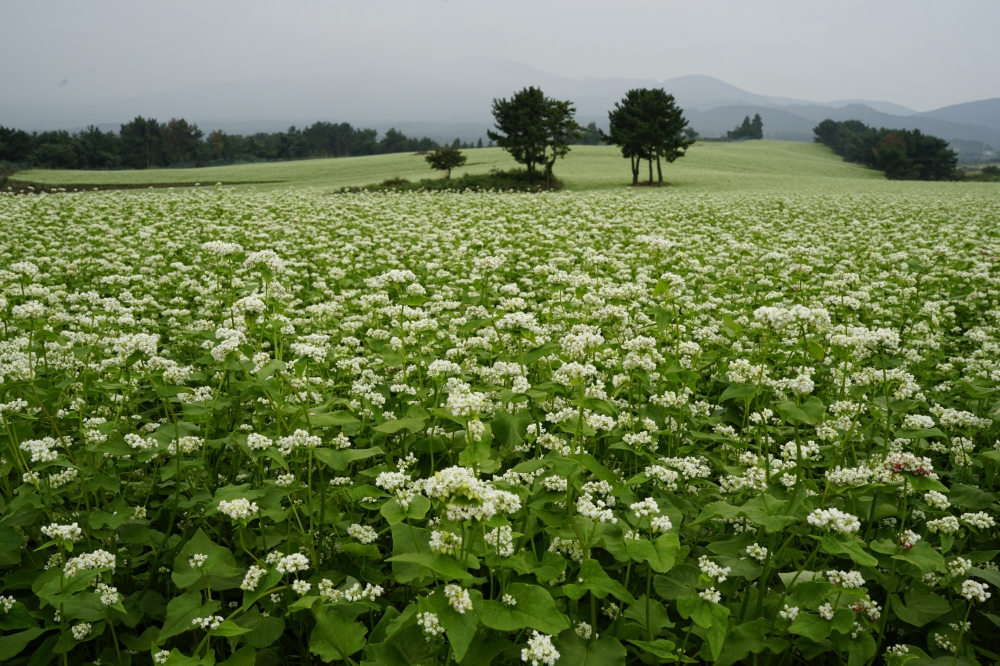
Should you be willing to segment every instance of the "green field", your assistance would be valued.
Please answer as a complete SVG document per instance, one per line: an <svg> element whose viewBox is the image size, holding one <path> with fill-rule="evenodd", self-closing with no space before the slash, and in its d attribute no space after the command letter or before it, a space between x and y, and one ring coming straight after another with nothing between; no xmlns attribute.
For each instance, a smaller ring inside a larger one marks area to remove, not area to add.
<svg viewBox="0 0 1000 666"><path fill-rule="evenodd" d="M328 189L376 183L389 178L400 177L413 181L436 177L422 157L408 153L350 158L322 159L200 168L127 171L30 170L17 173L14 179L51 186L70 188L157 185L213 185L217 183L270 190L292 186ZM664 168L664 177L671 185L695 191L758 190L854 188L860 184L885 183L880 173L844 162L824 146L796 142L757 141L740 143L699 143L690 149L687 156ZM578 146L556 166L556 175L564 181L568 190L590 190L624 187L631 181L628 163L614 146ZM499 147L467 150L468 164L453 175L482 174L495 168L508 169L516 165Z"/></svg>

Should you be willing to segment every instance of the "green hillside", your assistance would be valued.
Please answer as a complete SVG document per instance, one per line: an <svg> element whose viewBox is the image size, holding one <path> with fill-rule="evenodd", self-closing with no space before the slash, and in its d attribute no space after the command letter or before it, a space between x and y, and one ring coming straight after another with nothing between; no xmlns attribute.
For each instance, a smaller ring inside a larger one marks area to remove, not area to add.
<svg viewBox="0 0 1000 666"><path fill-rule="evenodd" d="M428 167L422 156L407 153L350 158L323 159L199 168L121 171L30 170L16 173L13 179L52 186L71 188L118 186L223 184L260 189L273 189L291 186L329 189L374 183L399 176L413 181L437 177ZM881 174L843 161L823 146L798 142L754 141L739 143L698 143L689 150L687 156L664 168L664 177L671 185L698 191L745 189L825 188L860 181L884 181ZM575 146L567 158L557 163L556 174L570 190L588 190L620 187L628 184L631 178L628 163L613 146ZM494 168L506 169L516 165L499 147L467 150L468 164L454 175L485 173Z"/></svg>

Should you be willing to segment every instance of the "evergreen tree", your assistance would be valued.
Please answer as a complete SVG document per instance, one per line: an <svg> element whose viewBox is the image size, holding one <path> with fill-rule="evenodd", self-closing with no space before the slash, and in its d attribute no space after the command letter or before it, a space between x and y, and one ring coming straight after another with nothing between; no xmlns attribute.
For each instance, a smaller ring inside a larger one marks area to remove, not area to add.
<svg viewBox="0 0 1000 666"><path fill-rule="evenodd" d="M613 110L609 112L609 142L619 146L624 157L630 158L634 185L638 185L638 175L642 160L647 160L649 167L649 184L653 182L653 163L655 159L659 184L663 183L661 160L670 163L683 156L688 148L694 141L685 134L687 123L682 110L676 104L673 96L668 94L662 89L632 89L621 102L617 102Z"/></svg>

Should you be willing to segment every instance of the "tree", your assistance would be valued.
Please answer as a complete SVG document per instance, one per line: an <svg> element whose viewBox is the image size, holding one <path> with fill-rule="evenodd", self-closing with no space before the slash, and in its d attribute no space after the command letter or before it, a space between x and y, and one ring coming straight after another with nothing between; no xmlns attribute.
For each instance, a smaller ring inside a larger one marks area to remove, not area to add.
<svg viewBox="0 0 1000 666"><path fill-rule="evenodd" d="M752 138L759 140L763 140L763 126L762 119L759 113L757 113L751 122Z"/></svg>
<svg viewBox="0 0 1000 666"><path fill-rule="evenodd" d="M552 169L556 160L565 156L569 151L570 140L579 139L581 127L575 120L575 107L569 102L547 98L539 88L529 87L514 94L510 99L493 99L493 112L496 130L487 130L488 137L510 153L515 160L526 167L530 182L534 182L538 167L544 167L547 187L551 185Z"/></svg>
<svg viewBox="0 0 1000 666"><path fill-rule="evenodd" d="M629 91L621 102L616 102L614 109L609 112L609 128L608 141L620 147L623 157L630 158L634 185L638 185L638 175L642 160L647 160L649 165L649 184L653 182L652 164L656 160L658 183L663 184L661 160L670 163L683 156L694 140L685 134L687 123L682 110L676 104L673 96L660 89L634 89Z"/></svg>
<svg viewBox="0 0 1000 666"><path fill-rule="evenodd" d="M122 143L122 163L126 166L137 169L150 168L161 164L164 142L159 123L153 118L146 119L138 116L130 122L121 126L120 135Z"/></svg>
<svg viewBox="0 0 1000 666"><path fill-rule="evenodd" d="M452 169L457 168L465 164L467 158L457 148L451 147L442 147L432 152L425 156L425 159L433 169L447 172L445 178L449 180Z"/></svg>
<svg viewBox="0 0 1000 666"><path fill-rule="evenodd" d="M734 130L727 132L727 138L731 140L763 139L763 124L759 113L754 116L752 122L749 116L746 116L741 124L736 126Z"/></svg>
<svg viewBox="0 0 1000 666"><path fill-rule="evenodd" d="M483 148L483 142L481 136L478 140L476 147L479 148Z"/></svg>
<svg viewBox="0 0 1000 666"><path fill-rule="evenodd" d="M162 129L163 138L166 149L168 163L195 162L197 153L203 134L196 124L190 124L184 119L172 118Z"/></svg>

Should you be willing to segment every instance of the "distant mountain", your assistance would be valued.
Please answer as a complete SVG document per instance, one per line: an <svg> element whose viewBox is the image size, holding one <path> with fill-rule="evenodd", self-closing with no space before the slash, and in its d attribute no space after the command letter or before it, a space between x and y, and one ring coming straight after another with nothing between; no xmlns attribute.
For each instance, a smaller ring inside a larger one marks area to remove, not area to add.
<svg viewBox="0 0 1000 666"><path fill-rule="evenodd" d="M979 141L1000 147L1000 121L994 111L1000 100L986 100L920 114L890 102L847 100L829 103L755 94L709 76L691 75L664 80L611 78L571 79L500 59L457 59L435 66L405 62L390 70L369 68L352 62L332 67L326 75L309 78L292 76L279 78L220 82L96 103L72 96L79 93L63 87L54 98L39 101L0 104L0 125L33 130L82 128L90 124L112 129L138 115L164 120L182 116L207 131L219 129L232 133L272 132L324 120L376 128L382 132L392 126L410 135L426 135L440 141L477 140L492 123L491 102L529 85L540 86L549 96L573 101L583 124L592 120L606 127L608 110L632 87L662 87L675 96L696 129L707 135L725 134L747 115L762 114L765 137L811 141L813 126L822 119L857 119L875 126L914 128L949 139Z"/></svg>
<svg viewBox="0 0 1000 666"><path fill-rule="evenodd" d="M927 112L917 114L918 116L965 124L976 125L986 127L1000 131L1000 98L994 98L949 106Z"/></svg>

